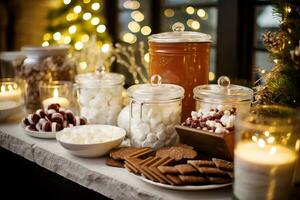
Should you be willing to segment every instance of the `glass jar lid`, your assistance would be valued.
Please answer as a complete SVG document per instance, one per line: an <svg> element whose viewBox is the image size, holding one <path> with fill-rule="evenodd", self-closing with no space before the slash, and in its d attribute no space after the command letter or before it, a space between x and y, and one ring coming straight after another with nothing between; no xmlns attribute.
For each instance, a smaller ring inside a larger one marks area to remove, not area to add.
<svg viewBox="0 0 300 200"><path fill-rule="evenodd" d="M122 75L117 73L101 72L97 72L93 73L89 73L77 75L75 78L75 82L81 86L92 88L95 87L95 88L100 87L105 87L119 85L124 85L124 83L125 77Z"/></svg>
<svg viewBox="0 0 300 200"><path fill-rule="evenodd" d="M149 42L168 43L172 43L191 42L201 42L205 43L209 42L210 43L212 42L211 37L210 35L198 32L188 31L184 31L185 29L184 25L182 23L178 22L172 26L172 28L173 32L165 32L157 34L154 34L148 37Z"/></svg>
<svg viewBox="0 0 300 200"><path fill-rule="evenodd" d="M133 99L141 101L165 101L181 99L184 97L184 88L178 85L172 84L163 84L162 82L162 78L158 75L153 75L151 78L151 83L134 85L129 88L128 89L128 96Z"/></svg>
<svg viewBox="0 0 300 200"><path fill-rule="evenodd" d="M230 83L230 79L226 76L222 76L217 80L218 84L212 84L202 85L195 87L193 91L195 99L199 99L203 100L208 99L219 100L229 102L241 101L248 100L252 100L253 96L253 90L247 87L231 84Z"/></svg>

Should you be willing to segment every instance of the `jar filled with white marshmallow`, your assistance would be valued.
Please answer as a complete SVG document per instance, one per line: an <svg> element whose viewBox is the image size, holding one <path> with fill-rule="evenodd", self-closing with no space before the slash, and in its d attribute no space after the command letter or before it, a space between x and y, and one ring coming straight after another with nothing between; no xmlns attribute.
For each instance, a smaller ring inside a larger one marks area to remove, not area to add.
<svg viewBox="0 0 300 200"><path fill-rule="evenodd" d="M219 84L210 84L202 85L195 87L193 91L194 95L194 99L196 100L196 111L204 113L206 112L219 111L228 111L234 109L237 114L245 112L249 112L251 105L252 100L253 102L253 90L247 87L242 86L238 85L230 84L230 79L226 76L220 76L217 82Z"/></svg>
<svg viewBox="0 0 300 200"><path fill-rule="evenodd" d="M124 82L124 76L116 73L100 72L95 73L90 73L78 75L76 77L77 98L79 103L80 115L86 118L89 124L99 124L116 125L118 116L122 108L122 94Z"/></svg>
<svg viewBox="0 0 300 200"><path fill-rule="evenodd" d="M152 75L150 84L142 84L131 86L128 90L128 95L130 99L130 107L129 111L130 119L130 132L129 136L131 141L131 146L142 147L149 147L157 149L166 146L176 144L178 136L175 129L175 125L179 125L181 121L182 101L184 94L184 88L180 86L172 84L162 84L160 75Z"/></svg>

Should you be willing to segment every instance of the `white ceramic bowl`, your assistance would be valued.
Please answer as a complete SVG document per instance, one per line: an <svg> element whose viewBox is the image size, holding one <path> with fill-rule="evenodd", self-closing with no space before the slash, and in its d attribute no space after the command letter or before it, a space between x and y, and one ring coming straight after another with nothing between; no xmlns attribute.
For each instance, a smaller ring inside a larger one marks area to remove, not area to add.
<svg viewBox="0 0 300 200"><path fill-rule="evenodd" d="M123 129L115 126L105 125L84 125L82 126L76 126L72 128L62 130L56 134L56 138L57 140L62 146L64 148L72 154L81 157L97 157L105 155L112 149L119 146L122 142L127 132ZM90 143L86 144L78 143L72 143L64 141L63 137L63 134L67 134L70 132L63 132L66 131L80 131L80 134L84 133L84 131L89 131L87 130L97 132L98 136L102 134L107 136L107 135L111 136L109 139L103 142Z"/></svg>

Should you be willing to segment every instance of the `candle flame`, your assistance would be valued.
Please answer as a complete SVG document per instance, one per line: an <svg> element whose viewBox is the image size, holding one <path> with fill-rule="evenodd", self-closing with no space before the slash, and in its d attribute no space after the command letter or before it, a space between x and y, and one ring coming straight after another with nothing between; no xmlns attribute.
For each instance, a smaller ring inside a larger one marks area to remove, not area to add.
<svg viewBox="0 0 300 200"><path fill-rule="evenodd" d="M264 134L267 138L268 137L270 136L270 132L269 131L265 131Z"/></svg>
<svg viewBox="0 0 300 200"><path fill-rule="evenodd" d="M275 140L276 139L272 136L268 138L267 141L269 143L273 143Z"/></svg>
<svg viewBox="0 0 300 200"><path fill-rule="evenodd" d="M5 92L6 88L5 89L5 85L2 85L1 87L1 91L2 93Z"/></svg>
<svg viewBox="0 0 300 200"><path fill-rule="evenodd" d="M252 140L253 142L257 142L257 137L256 136L252 136Z"/></svg>
<svg viewBox="0 0 300 200"><path fill-rule="evenodd" d="M264 148L266 145L265 141L261 138L258 140L258 145L262 148Z"/></svg>
<svg viewBox="0 0 300 200"><path fill-rule="evenodd" d="M9 91L13 91L13 89L12 85L8 85L8 89Z"/></svg>
<svg viewBox="0 0 300 200"><path fill-rule="evenodd" d="M58 97L58 89L56 87L53 92L53 97L56 98Z"/></svg>
<svg viewBox="0 0 300 200"><path fill-rule="evenodd" d="M270 155L274 155L276 153L277 149L276 147L272 147L270 150Z"/></svg>

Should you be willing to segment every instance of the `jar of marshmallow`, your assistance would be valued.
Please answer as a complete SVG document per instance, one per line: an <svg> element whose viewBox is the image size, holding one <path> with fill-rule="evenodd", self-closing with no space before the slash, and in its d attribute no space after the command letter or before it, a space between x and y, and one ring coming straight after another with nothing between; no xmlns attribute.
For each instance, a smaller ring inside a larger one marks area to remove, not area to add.
<svg viewBox="0 0 300 200"><path fill-rule="evenodd" d="M194 95L194 99L196 100L196 110L202 112L211 111L217 108L218 111L224 111L229 110L233 108L236 109L237 114L244 112L248 112L250 109L251 103L253 99L253 90L247 87L242 86L238 85L230 84L230 79L226 76L220 76L217 82L219 84L210 84L202 85L195 87L193 91Z"/></svg>
<svg viewBox="0 0 300 200"><path fill-rule="evenodd" d="M86 118L89 124L99 124L116 125L118 116L122 108L122 94L124 82L124 76L116 73L97 72L95 73L89 73L85 74L77 75L75 79L76 80L77 96L78 101L80 110L80 115Z"/></svg>
<svg viewBox="0 0 300 200"><path fill-rule="evenodd" d="M157 149L161 147L176 144L178 137L175 129L175 125L179 125L181 121L182 101L184 94L184 88L180 86L172 84L162 84L160 75L152 75L150 84L142 84L131 86L128 90L128 95L130 99L130 107L129 112L130 118L129 122L130 131L129 135L132 146L141 147L149 147Z"/></svg>

